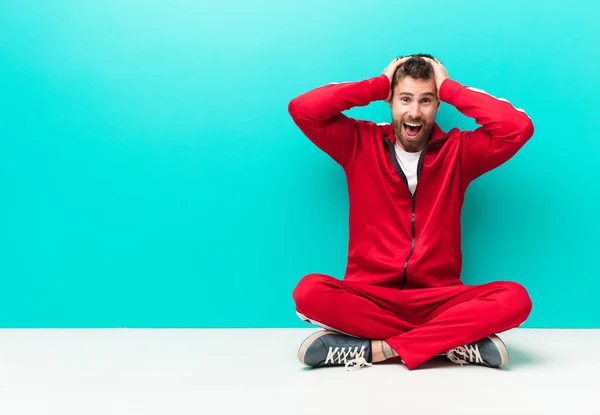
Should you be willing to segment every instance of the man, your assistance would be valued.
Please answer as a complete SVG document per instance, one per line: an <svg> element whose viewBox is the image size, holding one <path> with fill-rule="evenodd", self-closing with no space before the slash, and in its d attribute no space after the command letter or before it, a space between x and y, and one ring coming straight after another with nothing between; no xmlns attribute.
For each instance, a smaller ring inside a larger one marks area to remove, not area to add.
<svg viewBox="0 0 600 415"><path fill-rule="evenodd" d="M289 113L302 132L318 147L343 167L348 184L350 202L348 260L343 281L323 274L310 274L301 279L293 293L298 315L304 320L327 329L310 335L299 348L298 357L303 364L314 367L342 365L352 369L396 357L411 370L435 356L442 355L461 365L469 363L498 367L508 363L508 351L496 334L518 326L529 317L532 305L526 289L516 282L500 281L476 286L463 284L460 279L462 264L460 216L466 189L473 180L509 160L533 135L533 124L528 116L505 100L496 98L480 90L464 86L450 78L441 63L430 55L419 54L394 59L380 76L361 81L326 85L294 98L289 104ZM453 105L463 114L474 119L481 126L473 131L463 131L455 128L446 133L434 122L441 101ZM379 100L388 102L392 115L392 124L377 124L347 117L341 112Z"/></svg>

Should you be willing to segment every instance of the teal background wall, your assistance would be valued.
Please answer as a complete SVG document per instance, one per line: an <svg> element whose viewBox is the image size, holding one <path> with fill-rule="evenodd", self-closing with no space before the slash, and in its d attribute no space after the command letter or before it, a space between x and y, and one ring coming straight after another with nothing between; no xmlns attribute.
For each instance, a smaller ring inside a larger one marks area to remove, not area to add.
<svg viewBox="0 0 600 415"><path fill-rule="evenodd" d="M600 6L589 1L468 1L438 2L318 0L298 1L158 1L0 0L0 327L307 327L295 315L291 292L302 275L317 272L343 277L347 244L347 197L343 170L305 138L287 115L287 104L292 97L325 83L359 80L378 75L399 54L430 52L442 60L453 79L506 99L526 110L535 123L535 136L511 161L476 181L468 191L464 214L464 280L471 284L500 279L518 280L529 289L535 307L524 327L600 327L600 312L594 303L600 290L599 251L600 154L597 135L600 47L600 30L595 22ZM474 123L444 103L437 122L444 128L476 128ZM349 111L349 115L385 123L391 116L383 101Z"/></svg>

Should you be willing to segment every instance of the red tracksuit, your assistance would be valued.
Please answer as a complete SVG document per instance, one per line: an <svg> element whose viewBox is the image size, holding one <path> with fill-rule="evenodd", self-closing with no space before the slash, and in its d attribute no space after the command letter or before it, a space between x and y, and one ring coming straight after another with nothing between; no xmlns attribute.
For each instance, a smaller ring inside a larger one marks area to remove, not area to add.
<svg viewBox="0 0 600 415"><path fill-rule="evenodd" d="M350 205L348 259L343 281L322 274L309 274L300 281L293 294L298 314L308 321L359 337L384 340L399 353L410 370L437 354L520 325L530 314L531 302L525 288L515 282L498 282L477 286L465 286L460 279L462 263L460 215L466 189L471 181L511 158L533 134L533 124L527 115L506 101L448 79L443 82L439 92L440 100L454 106L466 116L474 118L481 127L473 131L461 131L457 127L445 134L436 123L431 137L419 160L417 188L412 196L395 155L393 125L353 119L341 114L345 110L387 98L390 88L389 79L383 75L362 81L326 85L294 98L289 104L289 111L295 123L312 142L343 167L347 179Z"/></svg>

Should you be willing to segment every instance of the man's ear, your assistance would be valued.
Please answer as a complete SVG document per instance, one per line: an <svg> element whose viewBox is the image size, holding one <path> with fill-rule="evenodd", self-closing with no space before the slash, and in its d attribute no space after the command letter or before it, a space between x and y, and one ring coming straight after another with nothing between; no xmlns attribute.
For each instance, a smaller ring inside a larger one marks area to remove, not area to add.
<svg viewBox="0 0 600 415"><path fill-rule="evenodd" d="M391 98L389 102L388 100L388 104L389 108L392 108L392 100Z"/></svg>

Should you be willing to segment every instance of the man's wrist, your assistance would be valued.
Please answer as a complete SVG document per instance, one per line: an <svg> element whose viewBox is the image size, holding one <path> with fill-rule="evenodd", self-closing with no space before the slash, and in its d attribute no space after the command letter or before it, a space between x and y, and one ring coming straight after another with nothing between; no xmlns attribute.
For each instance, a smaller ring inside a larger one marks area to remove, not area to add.
<svg viewBox="0 0 600 415"><path fill-rule="evenodd" d="M444 101L447 97L447 91L446 90L449 84L448 82L445 82L451 78L447 77L444 77L446 78L443 78L439 85L437 85L438 98L440 101Z"/></svg>

